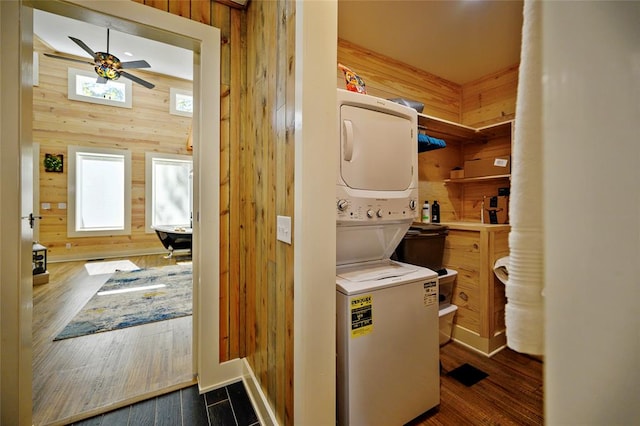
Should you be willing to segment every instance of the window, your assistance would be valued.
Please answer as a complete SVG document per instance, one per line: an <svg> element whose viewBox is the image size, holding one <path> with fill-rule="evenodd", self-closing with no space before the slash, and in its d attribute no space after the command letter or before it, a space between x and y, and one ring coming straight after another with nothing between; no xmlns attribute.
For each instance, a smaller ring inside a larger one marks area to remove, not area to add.
<svg viewBox="0 0 640 426"><path fill-rule="evenodd" d="M193 167L192 156L151 153L147 152L146 157L146 215L146 224L147 232L154 232L152 227L164 225L175 226L191 227L192 201L192 173Z"/></svg>
<svg viewBox="0 0 640 426"><path fill-rule="evenodd" d="M193 113L193 96L192 91L174 88L170 88L170 113L174 115L178 115L187 116L191 117Z"/></svg>
<svg viewBox="0 0 640 426"><path fill-rule="evenodd" d="M70 146L68 150L69 163L68 184L68 237L130 235L131 197L131 156L129 151L101 148Z"/></svg>
<svg viewBox="0 0 640 426"><path fill-rule="evenodd" d="M96 74L93 71L68 68L68 99L74 100L120 107L127 108L132 108L132 86L131 81L123 77L117 80L109 80L105 83L98 83Z"/></svg>

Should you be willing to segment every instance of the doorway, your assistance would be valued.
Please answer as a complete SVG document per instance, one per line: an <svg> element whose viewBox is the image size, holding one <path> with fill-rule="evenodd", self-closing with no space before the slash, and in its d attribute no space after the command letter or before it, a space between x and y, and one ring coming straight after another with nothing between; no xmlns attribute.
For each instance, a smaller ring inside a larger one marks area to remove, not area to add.
<svg viewBox="0 0 640 426"><path fill-rule="evenodd" d="M32 34L31 7L117 29L192 50L194 54L194 100L197 110L193 116L194 182L194 238L193 275L194 279L193 352L194 367L201 390L239 376L239 366L231 362L221 367L218 357L218 306L214 304L203 306L203 300L218 300L219 262L216 251L219 239L219 176L215 167L200 167L199 162L206 157L208 165L219 164L219 47L220 33L218 29L191 21L133 2L124 2L112 11L109 2L57 1L25 1L12 3L2 8L3 53L5 46L28 52ZM4 234L3 248L12 246L16 262L3 264L3 274L18 276L10 287L3 290L2 313L16 312L20 320L11 324L3 321L2 408L2 419L10 424L31 424L31 345L30 290L20 292L30 281L30 246L22 236ZM29 123L32 109L26 103L15 113L6 116L3 107L3 123L10 122L13 135L3 126L3 144L7 135L13 137L15 142L7 147L3 147L3 154L10 149L13 158L19 157L16 150L31 151L26 131L20 131L21 116ZM17 89L30 80L17 73L3 74L3 88L13 83ZM3 228L8 226L6 221L18 222L16 213L2 215ZM31 57L16 54L24 68L30 68ZM209 235L205 245L198 235ZM3 160L3 177L7 160L6 155ZM21 248L19 257L15 249L19 244ZM8 101L3 91L3 104ZM207 262L200 263L200 258L206 258ZM29 182L29 194L33 186Z"/></svg>
<svg viewBox="0 0 640 426"><path fill-rule="evenodd" d="M177 271L176 259L164 259L163 255L127 257L130 266L123 264L128 245L134 248L137 241L150 241L161 247L155 235L142 226L138 212L145 200L136 195L150 185L157 186L163 177L148 173L134 161L150 154L157 156L181 153L186 164L188 149L186 142L192 117L169 115L169 92L172 87L191 88L191 84L169 73L190 77L193 67L192 53L156 42L148 48L149 41L97 25L36 9L33 13L34 29L33 50L38 56L39 71L34 65L34 74L39 76L39 85L33 87L33 138L42 143L42 154L54 153L64 159L64 173L44 170L40 191L43 196L42 225L44 244L49 247L49 257L67 258L62 263L49 263L50 283L33 288L33 374L32 421L37 425L72 421L133 400L193 384L195 370L192 353L192 316L182 316L186 307L180 293L173 299L180 318L168 319L175 314L166 307L164 321L152 321L136 327L119 328L118 323L136 324L154 318L152 306L164 299L170 287L154 292L143 290L150 277L168 283L173 282L167 275ZM69 35L94 50L107 52L121 58L148 60L156 74L143 73L144 69L127 70L127 74L155 85L152 89L120 77L114 87L129 87L126 95L130 108L104 104L101 97L76 99L77 81L85 81L81 94L100 93L114 84L97 84L88 53L67 51L62 42L69 42ZM131 230L122 235L89 236L98 223L113 221L106 206L117 206L119 197L131 202ZM71 338L60 338L61 330L73 330L74 320L92 303L105 304L104 299L113 299L106 313L122 318L107 321L81 322ZM114 160L116 150L128 159L121 167L129 174L131 183L119 182L124 193L114 194L112 202L100 203L109 190L96 190L97 186L118 182L119 163ZM180 221L172 224L189 225L191 190L175 185L168 201L189 205L180 207ZM120 295L96 296L102 286L123 283L140 290ZM71 227L80 238L69 238L56 224L75 217L83 219ZM160 60L169 56L189 70L164 70ZM92 333L91 322L97 329L115 327L114 332ZM82 214L73 215L75 200L82 201ZM172 123L166 130L156 133L159 123ZM87 58L84 64L60 59L70 58ZM86 73L86 80L78 80L76 72ZM153 218L162 220L160 205ZM40 181L34 178L34 195ZM159 278L159 270L165 271L165 278ZM83 168L81 159L91 164ZM165 211L172 209L165 200ZM142 271L126 272L133 268ZM124 118L129 126L122 126Z"/></svg>

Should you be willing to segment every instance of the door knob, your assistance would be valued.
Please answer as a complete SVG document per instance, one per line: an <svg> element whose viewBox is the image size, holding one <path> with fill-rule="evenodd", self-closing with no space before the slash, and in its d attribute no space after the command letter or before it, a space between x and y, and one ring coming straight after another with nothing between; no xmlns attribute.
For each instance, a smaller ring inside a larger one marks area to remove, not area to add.
<svg viewBox="0 0 640 426"><path fill-rule="evenodd" d="M34 226L35 219L42 219L42 216L34 216L33 213L30 213L29 216L22 217L22 219L28 219L30 227L31 228L33 229L33 224Z"/></svg>

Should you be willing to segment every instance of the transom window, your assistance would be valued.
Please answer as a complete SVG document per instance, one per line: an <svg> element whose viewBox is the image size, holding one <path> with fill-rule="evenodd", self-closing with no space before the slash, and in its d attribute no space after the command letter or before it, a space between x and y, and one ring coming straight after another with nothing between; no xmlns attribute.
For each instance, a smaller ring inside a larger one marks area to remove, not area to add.
<svg viewBox="0 0 640 426"><path fill-rule="evenodd" d="M117 80L109 80L105 83L98 83L96 74L93 71L68 68L68 99L73 100L108 105L127 108L132 108L132 89L131 81L125 78L121 78Z"/></svg>
<svg viewBox="0 0 640 426"><path fill-rule="evenodd" d="M191 117L193 113L193 96L192 91L188 90L174 88L170 88L170 113L176 115L188 116Z"/></svg>

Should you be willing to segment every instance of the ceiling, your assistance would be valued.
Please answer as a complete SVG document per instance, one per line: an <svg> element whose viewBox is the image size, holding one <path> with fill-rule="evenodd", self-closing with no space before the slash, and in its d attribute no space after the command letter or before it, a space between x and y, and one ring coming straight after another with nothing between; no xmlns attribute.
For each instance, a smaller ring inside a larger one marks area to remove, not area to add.
<svg viewBox="0 0 640 426"><path fill-rule="evenodd" d="M152 67L143 70L185 79L192 80L193 72L193 66L192 51L132 35L122 33L114 30L110 30L109 52L117 57L123 62L145 59ZM71 36L82 40L87 46L95 51L107 52L107 32L105 28L39 10L34 10L34 34L56 52L92 60L87 53L67 36ZM136 76L137 69L126 70ZM82 64L77 64L76 67L82 67ZM91 69L89 64L87 69Z"/></svg>
<svg viewBox="0 0 640 426"><path fill-rule="evenodd" d="M338 0L338 37L459 84L464 84L515 64L519 63L523 0L393 0Z"/></svg>
<svg viewBox="0 0 640 426"><path fill-rule="evenodd" d="M338 0L338 37L459 84L464 84L519 62L523 0L367 0ZM144 70L192 80L192 51L111 30L109 51L123 61L145 59L152 67ZM88 58L88 54L67 37L72 36L80 39L93 50L106 51L106 30L101 27L34 9L34 33L56 52Z"/></svg>

